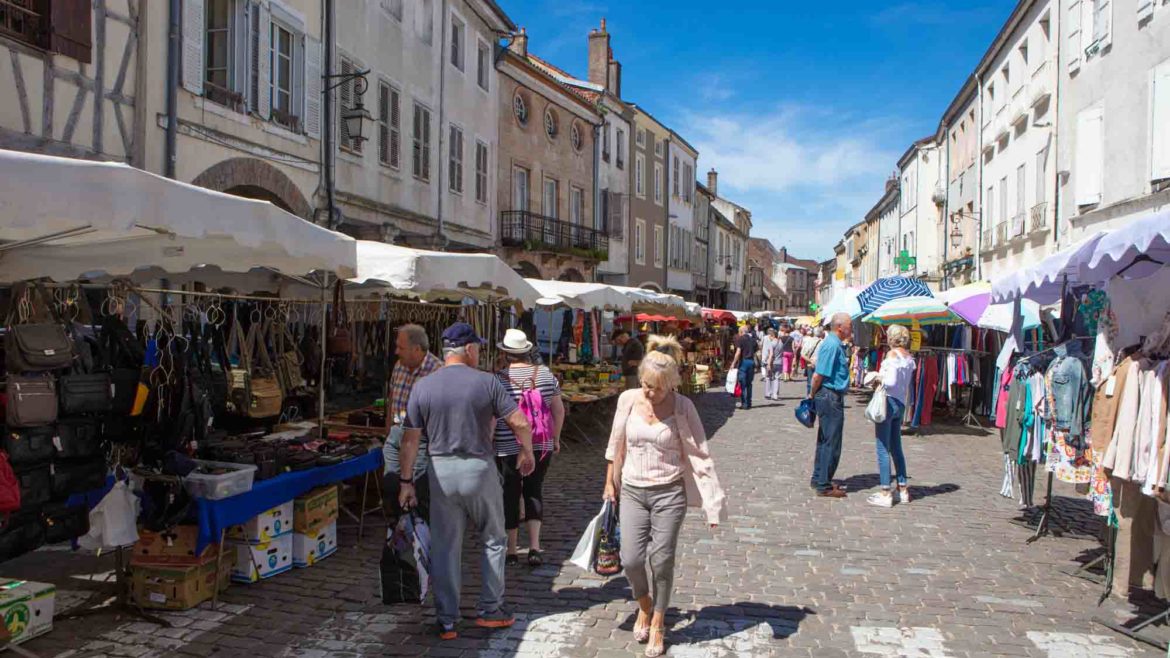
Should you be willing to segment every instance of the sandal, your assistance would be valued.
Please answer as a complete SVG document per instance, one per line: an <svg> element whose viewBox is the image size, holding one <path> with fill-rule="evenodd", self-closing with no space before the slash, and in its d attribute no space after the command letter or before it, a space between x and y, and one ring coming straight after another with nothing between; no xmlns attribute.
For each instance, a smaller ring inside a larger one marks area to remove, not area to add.
<svg viewBox="0 0 1170 658"><path fill-rule="evenodd" d="M505 565L508 567L514 567L519 565L519 558L517 554L509 554L506 556Z"/></svg>
<svg viewBox="0 0 1170 658"><path fill-rule="evenodd" d="M643 618L644 613L639 609L636 618L633 631L634 640L640 644L646 644L649 640L650 635L651 615L645 615L645 624L639 627L639 623Z"/></svg>
<svg viewBox="0 0 1170 658"><path fill-rule="evenodd" d="M527 558L528 566L535 568L539 567L543 565L542 551L530 549Z"/></svg>
<svg viewBox="0 0 1170 658"><path fill-rule="evenodd" d="M652 627L649 630L648 645L643 654L648 658L657 658L665 654L665 628L661 627L658 628ZM660 639L660 643L656 643L651 640L656 637Z"/></svg>

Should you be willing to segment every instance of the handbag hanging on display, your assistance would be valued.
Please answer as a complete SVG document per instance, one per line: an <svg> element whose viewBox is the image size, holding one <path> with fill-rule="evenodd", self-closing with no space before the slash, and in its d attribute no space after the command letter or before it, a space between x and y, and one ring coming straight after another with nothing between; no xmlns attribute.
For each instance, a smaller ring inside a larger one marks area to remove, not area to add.
<svg viewBox="0 0 1170 658"><path fill-rule="evenodd" d="M10 373L6 384L7 406L6 416L8 427L33 427L52 424L58 419L58 398L54 379L51 374L27 375L17 375Z"/></svg>
<svg viewBox="0 0 1170 658"><path fill-rule="evenodd" d="M352 339L349 326L349 318L345 300L343 282L339 280L334 287L333 302L329 317L326 340L326 348L327 356L334 357L349 356L352 351Z"/></svg>
<svg viewBox="0 0 1170 658"><path fill-rule="evenodd" d="M13 292L14 305L22 309L10 315L5 341L5 356L8 373L28 373L55 370L69 367L73 360L73 345L62 324L50 297L41 284L36 284L31 293L25 286L15 286ZM45 323L15 323L12 316L19 318L32 316L36 308L33 300L34 296L40 299L40 305L49 311L52 321Z"/></svg>
<svg viewBox="0 0 1170 658"><path fill-rule="evenodd" d="M17 468L32 466L45 463L52 459L56 452L54 441L57 429L51 425L21 429L13 428L6 430L3 439L3 448L10 463Z"/></svg>

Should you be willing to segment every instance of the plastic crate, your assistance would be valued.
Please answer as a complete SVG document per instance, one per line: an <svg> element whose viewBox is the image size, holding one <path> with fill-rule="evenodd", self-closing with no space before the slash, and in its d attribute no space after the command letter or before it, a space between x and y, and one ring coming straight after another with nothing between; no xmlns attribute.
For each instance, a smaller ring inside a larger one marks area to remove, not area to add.
<svg viewBox="0 0 1170 658"><path fill-rule="evenodd" d="M208 467L216 469L222 469L227 472L215 474L202 474L197 471L193 472L184 478L184 484L188 492L194 497L215 500L226 498L250 491L252 489L254 477L257 467L253 465L201 460L193 460L201 468Z"/></svg>

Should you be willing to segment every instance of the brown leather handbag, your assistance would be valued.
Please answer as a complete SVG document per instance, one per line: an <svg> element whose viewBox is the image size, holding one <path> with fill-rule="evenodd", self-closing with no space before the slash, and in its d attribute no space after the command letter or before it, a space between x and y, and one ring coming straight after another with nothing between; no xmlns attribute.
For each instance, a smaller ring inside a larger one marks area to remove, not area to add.
<svg viewBox="0 0 1170 658"><path fill-rule="evenodd" d="M48 311L51 318L51 322L14 322L12 318L19 318L22 314L13 312L10 316L9 326L5 338L5 357L7 369L10 373L39 372L66 368L71 365L74 357L73 344L60 319L46 290L39 282L30 290L25 286L15 286L13 293L14 304L29 303L28 318L34 317L39 307Z"/></svg>
<svg viewBox="0 0 1170 658"><path fill-rule="evenodd" d="M332 306L327 329L326 346L327 355L331 357L349 356L352 352L352 339L349 327L349 319L344 295L343 282L339 280L334 286Z"/></svg>
<svg viewBox="0 0 1170 658"><path fill-rule="evenodd" d="M264 341L261 337L261 327L257 324L252 324L240 347L240 369L232 369L231 395L237 413L252 418L268 418L280 415L283 403L283 392ZM237 325L235 331L243 333L241 328Z"/></svg>
<svg viewBox="0 0 1170 658"><path fill-rule="evenodd" d="M58 397L54 377L47 374L23 375L9 374L6 386L7 402L6 419L8 427L25 428L52 424L56 422L58 415Z"/></svg>

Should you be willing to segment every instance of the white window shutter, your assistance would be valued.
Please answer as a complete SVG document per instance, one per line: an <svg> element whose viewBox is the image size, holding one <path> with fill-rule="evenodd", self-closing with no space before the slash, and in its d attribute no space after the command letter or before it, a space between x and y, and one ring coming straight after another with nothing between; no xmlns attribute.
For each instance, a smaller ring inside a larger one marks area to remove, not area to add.
<svg viewBox="0 0 1170 658"><path fill-rule="evenodd" d="M321 42L311 37L306 37L305 42L305 119L304 124L307 134L311 137L319 138L321 133L322 79L322 57Z"/></svg>
<svg viewBox="0 0 1170 658"><path fill-rule="evenodd" d="M1150 137L1152 145L1151 180L1170 179L1170 63L1164 63L1155 69L1151 83L1151 108Z"/></svg>
<svg viewBox="0 0 1170 658"><path fill-rule="evenodd" d="M1098 50L1103 50L1111 44L1112 34L1112 20L1113 4L1112 0L1097 0L1095 9L1094 32L1094 41L1097 45Z"/></svg>
<svg viewBox="0 0 1170 658"><path fill-rule="evenodd" d="M197 95L203 95L204 65L205 13L203 0L184 0L183 11L183 44L182 75L184 88Z"/></svg>
<svg viewBox="0 0 1170 658"><path fill-rule="evenodd" d="M257 83L255 87L258 92L256 110L261 118L268 119L270 115L271 96L270 81L271 56L270 47L270 13L267 7L259 4L256 8L258 12L258 20L254 25L257 30L256 38L254 39L257 49Z"/></svg>
<svg viewBox="0 0 1170 658"><path fill-rule="evenodd" d="M1066 52L1068 57L1067 66L1070 73L1079 70L1083 56L1083 52L1081 40L1081 22L1082 0L1068 0L1067 9L1067 23L1068 23Z"/></svg>
<svg viewBox="0 0 1170 658"><path fill-rule="evenodd" d="M1153 14L1155 7L1155 0L1138 0L1138 5L1136 10L1138 22L1148 19Z"/></svg>
<svg viewBox="0 0 1170 658"><path fill-rule="evenodd" d="M1082 111L1077 117L1076 155L1074 175L1076 179L1076 202L1078 206L1094 205L1100 203L1102 198L1103 170L1103 111L1099 108Z"/></svg>

